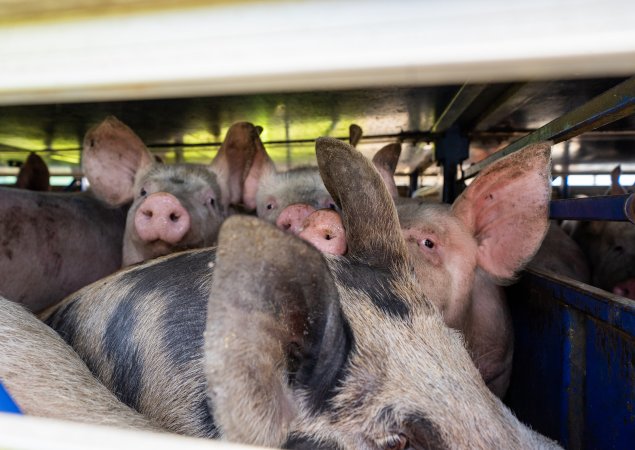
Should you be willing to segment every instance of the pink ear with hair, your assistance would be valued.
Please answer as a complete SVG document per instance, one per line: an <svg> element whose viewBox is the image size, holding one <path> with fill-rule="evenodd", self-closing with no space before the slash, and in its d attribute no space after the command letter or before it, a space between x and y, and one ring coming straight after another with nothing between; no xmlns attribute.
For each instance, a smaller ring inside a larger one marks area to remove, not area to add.
<svg viewBox="0 0 635 450"><path fill-rule="evenodd" d="M89 130L86 134L83 142L82 165L83 171L89 182L91 190L97 197L111 205L116 206L130 202L134 196L133 188L136 174L153 163L154 158L138 136L127 126L113 116L109 116L98 125Z"/></svg>
<svg viewBox="0 0 635 450"><path fill-rule="evenodd" d="M269 159L259 136L263 130L261 126L255 126L248 122L236 122L228 130L222 145L211 164L211 168L217 176L223 195L223 202L224 206L243 204L251 209L255 208L255 201L250 200L257 189L252 187L253 180L252 172L257 171L263 159Z"/></svg>
<svg viewBox="0 0 635 450"><path fill-rule="evenodd" d="M453 204L452 211L473 233L478 243L477 261L480 267L500 282L511 281L515 275L533 256L540 246L548 228L548 214L551 189L550 184L550 145L545 143L531 145L492 164L479 174Z"/></svg>
<svg viewBox="0 0 635 450"><path fill-rule="evenodd" d="M401 152L401 143L392 143L381 148L374 156L372 160L375 167L378 171L391 196L394 198L398 197L398 191L394 176Z"/></svg>

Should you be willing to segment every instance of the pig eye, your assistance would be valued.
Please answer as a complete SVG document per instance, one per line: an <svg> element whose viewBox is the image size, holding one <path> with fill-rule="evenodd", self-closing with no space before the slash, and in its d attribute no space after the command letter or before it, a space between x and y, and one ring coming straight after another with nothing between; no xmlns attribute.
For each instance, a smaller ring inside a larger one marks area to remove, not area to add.
<svg viewBox="0 0 635 450"><path fill-rule="evenodd" d="M423 245L428 248L431 249L435 247L435 243L431 240L427 238L423 240Z"/></svg>
<svg viewBox="0 0 635 450"><path fill-rule="evenodd" d="M141 196L145 196L147 193L145 189L143 188L141 188L140 193Z"/></svg>
<svg viewBox="0 0 635 450"><path fill-rule="evenodd" d="M332 202L331 202L328 204L328 208L332 210L336 210L336 205Z"/></svg>
<svg viewBox="0 0 635 450"><path fill-rule="evenodd" d="M404 435L400 434L396 434L386 438L380 443L380 447L385 450L403 450L408 448L409 444L408 439Z"/></svg>
<svg viewBox="0 0 635 450"><path fill-rule="evenodd" d="M211 206L214 207L215 205L215 199L213 198L211 198L210 201L209 200Z"/></svg>
<svg viewBox="0 0 635 450"><path fill-rule="evenodd" d="M267 204L266 208L269 210L273 209L273 204L269 203L270 204Z"/></svg>

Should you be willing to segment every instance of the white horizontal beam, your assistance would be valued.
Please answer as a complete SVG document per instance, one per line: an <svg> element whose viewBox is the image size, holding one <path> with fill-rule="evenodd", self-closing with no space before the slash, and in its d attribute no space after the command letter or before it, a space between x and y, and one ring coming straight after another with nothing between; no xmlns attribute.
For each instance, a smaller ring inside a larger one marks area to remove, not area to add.
<svg viewBox="0 0 635 450"><path fill-rule="evenodd" d="M0 413L0 448L10 450L110 450L114 449L125 450L151 449L156 450L256 450L265 448L234 444L207 439L188 438L180 435L128 430L107 426L91 425L65 421L25 416L7 413Z"/></svg>
<svg viewBox="0 0 635 450"><path fill-rule="evenodd" d="M502 0L427 1L326 1L245 3L198 7L180 10L123 14L56 22L0 26L0 104L17 104L236 94L278 91L299 91L399 85L419 85L603 76L632 75L635 71L635 3L631 0L536 0L525 2Z"/></svg>

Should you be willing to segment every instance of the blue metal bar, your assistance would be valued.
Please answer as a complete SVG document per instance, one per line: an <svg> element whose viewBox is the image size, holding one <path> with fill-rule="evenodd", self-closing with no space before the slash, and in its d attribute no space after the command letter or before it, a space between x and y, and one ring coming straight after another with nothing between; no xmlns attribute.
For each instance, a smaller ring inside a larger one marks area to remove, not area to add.
<svg viewBox="0 0 635 450"><path fill-rule="evenodd" d="M632 77L577 108L550 122L542 127L512 143L504 149L499 151L480 162L473 165L466 169L464 173L465 179L475 175L486 166L499 159L523 148L529 144L546 141L557 143L562 142L588 131L595 129L612 122L635 113L635 77Z"/></svg>
<svg viewBox="0 0 635 450"><path fill-rule="evenodd" d="M550 206L550 219L557 219L599 220L614 221L629 221L635 224L635 194L626 195L612 196L602 196L583 198L556 200L551 201Z"/></svg>
<svg viewBox="0 0 635 450"><path fill-rule="evenodd" d="M0 412L5 412L12 413L21 414L20 410L4 388L0 382Z"/></svg>
<svg viewBox="0 0 635 450"><path fill-rule="evenodd" d="M608 292L585 284L573 281L565 285L558 277L546 272L533 268L526 270L529 284L539 286L549 291L553 299L557 300L571 307L588 314L595 319L606 323L626 333L631 336L635 336L635 301Z"/></svg>

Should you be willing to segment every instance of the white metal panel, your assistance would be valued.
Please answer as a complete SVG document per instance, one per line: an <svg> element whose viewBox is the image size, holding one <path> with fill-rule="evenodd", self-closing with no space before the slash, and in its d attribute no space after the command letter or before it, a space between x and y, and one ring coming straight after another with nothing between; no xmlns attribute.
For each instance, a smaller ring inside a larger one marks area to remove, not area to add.
<svg viewBox="0 0 635 450"><path fill-rule="evenodd" d="M139 12L98 17L0 27L0 104L16 104L254 93L258 92L356 88L392 85L416 85L545 78L621 75L635 73L635 2L628 0L537 0L529 2L452 0L448 1L315 1L224 4L191 8L180 11Z"/></svg>

